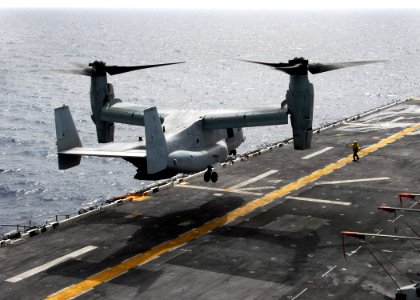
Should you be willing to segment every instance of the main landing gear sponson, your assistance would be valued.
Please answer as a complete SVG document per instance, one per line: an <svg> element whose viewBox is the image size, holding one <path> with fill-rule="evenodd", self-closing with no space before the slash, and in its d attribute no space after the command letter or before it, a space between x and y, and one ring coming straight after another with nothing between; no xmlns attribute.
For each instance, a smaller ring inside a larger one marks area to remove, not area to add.
<svg viewBox="0 0 420 300"><path fill-rule="evenodd" d="M218 176L217 172L213 172L213 168L210 166L209 166L204 174L204 180L205 182L209 182L211 180L213 182L217 182L218 178Z"/></svg>

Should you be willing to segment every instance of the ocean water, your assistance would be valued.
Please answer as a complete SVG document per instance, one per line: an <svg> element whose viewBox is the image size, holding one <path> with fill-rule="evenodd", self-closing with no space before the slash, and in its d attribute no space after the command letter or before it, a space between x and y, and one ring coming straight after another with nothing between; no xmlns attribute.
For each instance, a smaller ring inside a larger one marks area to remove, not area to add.
<svg viewBox="0 0 420 300"><path fill-rule="evenodd" d="M56 215L72 214L88 203L102 202L108 198L141 188L145 183L133 179L135 168L125 161L117 159L83 158L81 166L61 172L57 166L53 109L64 104L69 104L84 146L96 145L95 128L90 119L89 77L58 73L53 70L71 68L73 63L88 63L96 59L105 61L110 65L150 64L182 61L186 64L127 73L108 78L114 85L116 97L128 102L177 108L202 109L216 109L280 105L288 86L288 76L265 67L242 62L237 59L284 62L294 57L303 56L313 62L328 62L363 60L387 60L387 62L351 68L310 76L315 88L314 127L318 126L398 100L420 95L418 68L420 60L420 11L287 11L167 11L111 10L0 10L0 224L42 223ZM290 126L263 127L244 130L248 140L239 148L239 153L254 149L263 144L278 141L291 136ZM141 134L143 128L117 125L116 141L129 141ZM0 233L14 228L0 227Z"/></svg>

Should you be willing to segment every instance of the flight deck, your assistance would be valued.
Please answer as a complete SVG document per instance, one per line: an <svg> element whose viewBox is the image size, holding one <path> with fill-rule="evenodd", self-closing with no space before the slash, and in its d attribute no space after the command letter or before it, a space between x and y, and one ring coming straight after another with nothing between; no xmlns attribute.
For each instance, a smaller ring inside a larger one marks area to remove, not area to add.
<svg viewBox="0 0 420 300"><path fill-rule="evenodd" d="M399 201L399 193L419 193L420 145L420 101L412 99L328 127L314 132L311 150L293 151L293 143L280 143L242 157L219 168L219 179L216 183L203 181L202 174L174 181L168 185L122 197L110 207L96 210L72 221L55 223L43 234L40 229L29 237L3 243L0 249L0 299L286 299L394 299L397 288L420 280L419 241L377 237L362 239L341 235L342 231L391 234L417 237L420 215L413 212L388 213L377 209L381 205L420 208L412 198ZM352 150L348 145L355 140L361 144L360 161L353 161Z"/></svg>

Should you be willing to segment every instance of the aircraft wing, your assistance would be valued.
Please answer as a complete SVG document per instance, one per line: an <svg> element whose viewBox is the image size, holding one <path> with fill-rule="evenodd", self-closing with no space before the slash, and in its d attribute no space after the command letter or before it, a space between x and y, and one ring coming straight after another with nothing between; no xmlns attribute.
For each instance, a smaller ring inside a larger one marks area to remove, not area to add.
<svg viewBox="0 0 420 300"><path fill-rule="evenodd" d="M101 113L101 121L113 122L132 125L144 126L144 110L150 108L150 106L141 106L133 104L125 103L118 99L114 99L110 104L103 107ZM161 113L159 117L161 122L162 123L166 115Z"/></svg>
<svg viewBox="0 0 420 300"><path fill-rule="evenodd" d="M208 112L198 112L203 121L203 129L218 129L237 128L261 126L279 125L288 123L288 116L287 109L275 108L268 108L250 109L230 111ZM149 107L145 107L121 102L119 99L114 99L110 104L103 107L101 114L101 121L112 122L141 126L144 126L144 110ZM177 121L173 120L180 112L176 110L167 111L163 109L159 115L161 123L169 117L167 121L175 124L184 124L190 115L194 120L197 117L196 112L188 112L188 114L182 114L182 119Z"/></svg>
<svg viewBox="0 0 420 300"><path fill-rule="evenodd" d="M264 126L286 124L288 123L288 114L286 109L274 108L267 108L265 109L260 109L248 110L232 112L214 113L207 114L202 118L203 122L203 129L214 129L237 128L247 127Z"/></svg>

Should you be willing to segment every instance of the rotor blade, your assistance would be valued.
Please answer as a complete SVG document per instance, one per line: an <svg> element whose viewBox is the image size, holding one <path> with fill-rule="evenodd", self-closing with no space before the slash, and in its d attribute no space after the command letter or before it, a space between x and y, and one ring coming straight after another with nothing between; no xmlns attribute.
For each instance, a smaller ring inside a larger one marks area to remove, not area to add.
<svg viewBox="0 0 420 300"><path fill-rule="evenodd" d="M373 61L364 61L346 62L342 62L327 64L316 63L312 63L308 64L308 69L312 74L316 74L333 70L335 70L343 68L355 66L369 64L381 62L385 62L385 60L375 60Z"/></svg>
<svg viewBox="0 0 420 300"><path fill-rule="evenodd" d="M241 61L252 63L264 65L269 66L275 68L282 67L286 67L291 66L287 63L272 63L256 61L245 60L239 59Z"/></svg>
<svg viewBox="0 0 420 300"><path fill-rule="evenodd" d="M86 64L85 63L77 62L70 62L70 65L71 63L74 67L81 68L85 68L86 66Z"/></svg>
<svg viewBox="0 0 420 300"><path fill-rule="evenodd" d="M111 75L114 75L142 69L158 67L176 64L184 63L186 62L177 62L173 63L169 63L159 64L150 65L132 66L106 66L106 72Z"/></svg>
<svg viewBox="0 0 420 300"><path fill-rule="evenodd" d="M248 62L252 63L259 64L271 67L277 70L285 72L285 73L290 74L290 72L288 71L294 70L302 66L302 64L299 64L291 65L287 63L272 63L256 61L245 60L241 60L241 61Z"/></svg>
<svg viewBox="0 0 420 300"><path fill-rule="evenodd" d="M68 74L72 74L88 76L92 76L92 69L88 68L83 68L79 69L59 69L55 70L56 72Z"/></svg>

